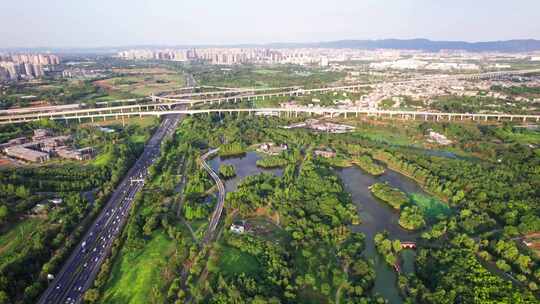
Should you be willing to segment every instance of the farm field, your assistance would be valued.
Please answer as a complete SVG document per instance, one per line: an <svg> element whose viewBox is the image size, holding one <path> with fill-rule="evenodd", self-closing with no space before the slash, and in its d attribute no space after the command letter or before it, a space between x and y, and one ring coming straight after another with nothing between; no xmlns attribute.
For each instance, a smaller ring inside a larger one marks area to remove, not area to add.
<svg viewBox="0 0 540 304"><path fill-rule="evenodd" d="M146 74L140 75L131 75L111 78L109 79L96 81L94 84L111 92L128 93L141 97L164 91L172 90L184 86L185 82L184 77L179 74Z"/></svg>

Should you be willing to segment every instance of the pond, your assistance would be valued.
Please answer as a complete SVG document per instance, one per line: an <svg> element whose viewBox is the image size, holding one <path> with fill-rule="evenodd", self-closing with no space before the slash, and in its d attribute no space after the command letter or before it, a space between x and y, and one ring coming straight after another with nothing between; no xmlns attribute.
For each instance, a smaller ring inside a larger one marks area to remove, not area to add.
<svg viewBox="0 0 540 304"><path fill-rule="evenodd" d="M272 169L264 169L256 166L256 161L262 158L260 155L255 152L248 152L242 156L236 157L230 157L224 158L220 157L216 157L210 160L209 164L215 172L218 172L219 168L222 164L229 164L235 166L236 175L235 177L224 181L226 192L231 192L236 191L239 182L241 182L245 177L255 175L262 173L269 173L273 174L277 176L282 176L284 170L280 168Z"/></svg>
<svg viewBox="0 0 540 304"><path fill-rule="evenodd" d="M377 177L368 174L356 167L336 170L343 183L346 191L350 193L353 201L357 206L361 221L360 225L353 227L353 230L366 234L366 243L365 256L375 262L376 279L373 292L381 295L391 303L403 303L396 284L397 276L393 269L385 263L384 258L377 253L373 240L376 233L387 231L390 239L399 239L403 241L415 241L420 233L408 231L398 225L399 213L386 204L375 199L371 194L369 186L378 182L388 182L391 186L399 189L409 194L416 193L427 195L415 181L394 171L388 170L382 175ZM236 171L236 176L224 182L227 192L235 191L238 185L245 177L265 173L270 173L281 177L284 169L264 169L256 166L256 160L263 158L255 152L249 152L242 156L222 158L217 156L209 161L210 166L217 172L221 164L230 164L234 166ZM414 250L405 250L402 255L402 261L403 269L406 273L414 271Z"/></svg>
<svg viewBox="0 0 540 304"><path fill-rule="evenodd" d="M376 277L373 292L382 296L391 303L403 303L396 284L397 280L397 275L394 271L377 252L373 241L375 234L385 231L387 231L390 239L398 239L402 241L414 241L418 238L419 233L406 230L400 227L398 223L399 217L399 213L386 204L378 200L372 196L369 187L375 183L384 182L409 194L416 193L427 195L416 182L405 176L394 171L387 169L384 174L376 177L369 174L356 167L351 167L337 170L345 188L351 195L353 201L357 206L359 214L361 220L361 224L352 228L356 231L363 232L366 236L366 243L365 256L373 261L375 265ZM402 257L404 271L414 271L414 252L410 253L406 251Z"/></svg>

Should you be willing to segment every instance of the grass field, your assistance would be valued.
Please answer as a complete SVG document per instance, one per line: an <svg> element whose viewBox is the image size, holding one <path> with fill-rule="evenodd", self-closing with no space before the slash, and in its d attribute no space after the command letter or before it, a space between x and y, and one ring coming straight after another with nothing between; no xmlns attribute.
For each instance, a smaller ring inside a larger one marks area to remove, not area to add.
<svg viewBox="0 0 540 304"><path fill-rule="evenodd" d="M440 215L448 215L451 213L451 209L443 202L437 199L423 194L418 193L414 193L409 196L411 201L422 209L428 219L432 220L436 219Z"/></svg>
<svg viewBox="0 0 540 304"><path fill-rule="evenodd" d="M223 69L216 67L195 73L195 77L200 84L207 85L234 87L256 87L260 88L269 87L278 87L296 85L306 86L306 88L317 87L338 81L347 75L341 72L326 72L319 69L308 69L295 66L282 66L268 67L263 69L252 66L236 66L229 69Z"/></svg>
<svg viewBox="0 0 540 304"><path fill-rule="evenodd" d="M224 246L222 254L220 258L219 266L222 272L226 275L236 275L241 273L245 273L250 275L254 275L260 272L260 266L256 258L249 254L243 252L233 247L228 246Z"/></svg>
<svg viewBox="0 0 540 304"><path fill-rule="evenodd" d="M148 139L147 136L141 135L131 135L130 137L130 141L134 143L145 143L147 140Z"/></svg>
<svg viewBox="0 0 540 304"><path fill-rule="evenodd" d="M531 130L521 130L518 132L513 131L501 128L497 128L496 135L505 141L514 142L522 144L531 144L540 145L540 132Z"/></svg>
<svg viewBox="0 0 540 304"><path fill-rule="evenodd" d="M104 166L111 162L112 162L112 154L110 153L101 153L91 161L91 164L99 167Z"/></svg>
<svg viewBox="0 0 540 304"><path fill-rule="evenodd" d="M255 72L254 73L266 75L264 74L277 74L281 72L277 70L263 69L258 69L253 71Z"/></svg>
<svg viewBox="0 0 540 304"><path fill-rule="evenodd" d="M128 252L124 249L121 251L112 268L111 274L105 288L103 299L101 303L117 304L124 303L138 304L155 303L165 303L164 293L160 291L167 283L162 277L161 272L169 257L174 249L174 242L170 240L163 232L155 232L151 240L144 247L144 249L132 252Z"/></svg>
<svg viewBox="0 0 540 304"><path fill-rule="evenodd" d="M396 145L403 145L407 146L411 145L416 146L421 146L422 140L419 138L422 138L414 124L408 125L405 124L401 125L395 125L383 123L384 124L377 125L377 121L372 124L367 124L363 123L354 125L357 127L354 135L371 140Z"/></svg>
<svg viewBox="0 0 540 304"><path fill-rule="evenodd" d="M274 223L269 219L265 217L256 217L245 220L247 224L250 228L250 233L252 233L256 236L265 240L274 242L284 244L289 241L289 237L287 232L282 229Z"/></svg>
<svg viewBox="0 0 540 304"><path fill-rule="evenodd" d="M112 68L113 72L116 73L127 74L131 75L144 74L148 75L151 74L176 74L176 72L175 71L163 68Z"/></svg>
<svg viewBox="0 0 540 304"><path fill-rule="evenodd" d="M32 232L36 231L36 227L41 224L44 220L37 218L29 218L21 221L15 225L6 232L0 236L0 265L2 265L21 252L24 246L32 244L31 240L33 236Z"/></svg>
<svg viewBox="0 0 540 304"><path fill-rule="evenodd" d="M140 96L147 96L156 93L175 89L185 86L185 81L184 76L179 74L153 74L149 75L134 75L111 78L109 79L95 82L96 85L103 87L112 92L122 92L129 93Z"/></svg>

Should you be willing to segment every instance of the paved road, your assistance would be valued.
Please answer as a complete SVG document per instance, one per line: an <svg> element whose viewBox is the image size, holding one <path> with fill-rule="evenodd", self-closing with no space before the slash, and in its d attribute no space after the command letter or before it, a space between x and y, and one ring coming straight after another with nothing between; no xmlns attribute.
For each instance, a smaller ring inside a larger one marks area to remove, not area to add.
<svg viewBox="0 0 540 304"><path fill-rule="evenodd" d="M210 175L216 184L218 188L218 201L211 218L208 228L206 232L202 243L203 245L207 243L212 240L223 210L225 195L225 188L223 183L218 174L206 163L206 159L211 155L217 152L220 149L214 149L209 151L201 157L201 163L203 167Z"/></svg>
<svg viewBox="0 0 540 304"><path fill-rule="evenodd" d="M218 201L211 218L210 223L206 231L200 246L202 247L207 244L214 239L217 226L219 222L223 210L225 195L225 188L223 183L219 176L208 164L206 160L209 156L217 152L220 148L209 151L200 157L201 164L203 167L210 175L215 182L218 188ZM182 270L180 277L180 281L183 283L187 282L189 270L188 266L185 266ZM192 303L192 295L189 295L187 299L183 303Z"/></svg>
<svg viewBox="0 0 540 304"><path fill-rule="evenodd" d="M160 126L148 142L142 154L132 167L114 192L104 208L81 241L48 288L43 294L38 303L46 304L53 303L81 303L84 292L91 287L94 280L115 239L119 236L120 232L128 217L129 211L135 196L142 188L148 173L148 167L152 165L159 153L161 141L173 133L182 116L175 114L165 116ZM134 182L131 180L139 180Z"/></svg>
<svg viewBox="0 0 540 304"><path fill-rule="evenodd" d="M184 75L186 76L186 86L189 87L195 87L196 85L196 81L192 74L188 74Z"/></svg>

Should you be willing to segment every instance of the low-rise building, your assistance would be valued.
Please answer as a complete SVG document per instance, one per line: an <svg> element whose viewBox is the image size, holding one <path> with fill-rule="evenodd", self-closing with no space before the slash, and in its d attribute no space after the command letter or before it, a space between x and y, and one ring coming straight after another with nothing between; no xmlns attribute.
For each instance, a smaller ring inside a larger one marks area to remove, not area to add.
<svg viewBox="0 0 540 304"><path fill-rule="evenodd" d="M234 233L241 234L243 234L245 232L245 228L244 224L239 222L234 222L230 227L230 231Z"/></svg>
<svg viewBox="0 0 540 304"><path fill-rule="evenodd" d="M308 123L308 127L313 130L326 132L333 133L345 133L353 131L355 127L343 124L338 124L327 122L317 122L309 124Z"/></svg>
<svg viewBox="0 0 540 304"><path fill-rule="evenodd" d="M428 138L428 142L436 143L442 145L448 145L454 143L442 134L436 132L430 129L429 131Z"/></svg>
<svg viewBox="0 0 540 304"><path fill-rule="evenodd" d="M34 134L32 138L33 141L37 141L42 140L52 135L51 131L47 129L35 129L34 132Z"/></svg>
<svg viewBox="0 0 540 304"><path fill-rule="evenodd" d="M314 154L317 156L320 156L326 158L332 158L336 156L336 152L328 148L326 149L320 149L314 150Z"/></svg>
<svg viewBox="0 0 540 304"><path fill-rule="evenodd" d="M93 150L92 148L74 149L70 147L63 146L55 150L55 153L59 156L66 159L81 160L87 160L92 158Z"/></svg>
<svg viewBox="0 0 540 304"><path fill-rule="evenodd" d="M93 155L93 149L91 148L76 149L66 146L66 143L71 140L71 136L61 136L51 137L52 133L50 130L44 129L35 129L32 142L23 137L13 139L5 143L0 145L0 150L10 157L30 162L37 162L41 163L50 159L50 156L58 156L69 159L82 160L90 159Z"/></svg>
<svg viewBox="0 0 540 304"><path fill-rule="evenodd" d="M12 157L26 161L33 162L37 162L41 163L46 161L50 158L48 153L30 149L19 145L15 146L9 147L4 150L7 155Z"/></svg>
<svg viewBox="0 0 540 304"><path fill-rule="evenodd" d="M289 147L285 144L277 145L273 143L269 142L271 143L262 143L259 147L258 151L264 153L272 155L277 155L284 151L286 151L288 148Z"/></svg>

